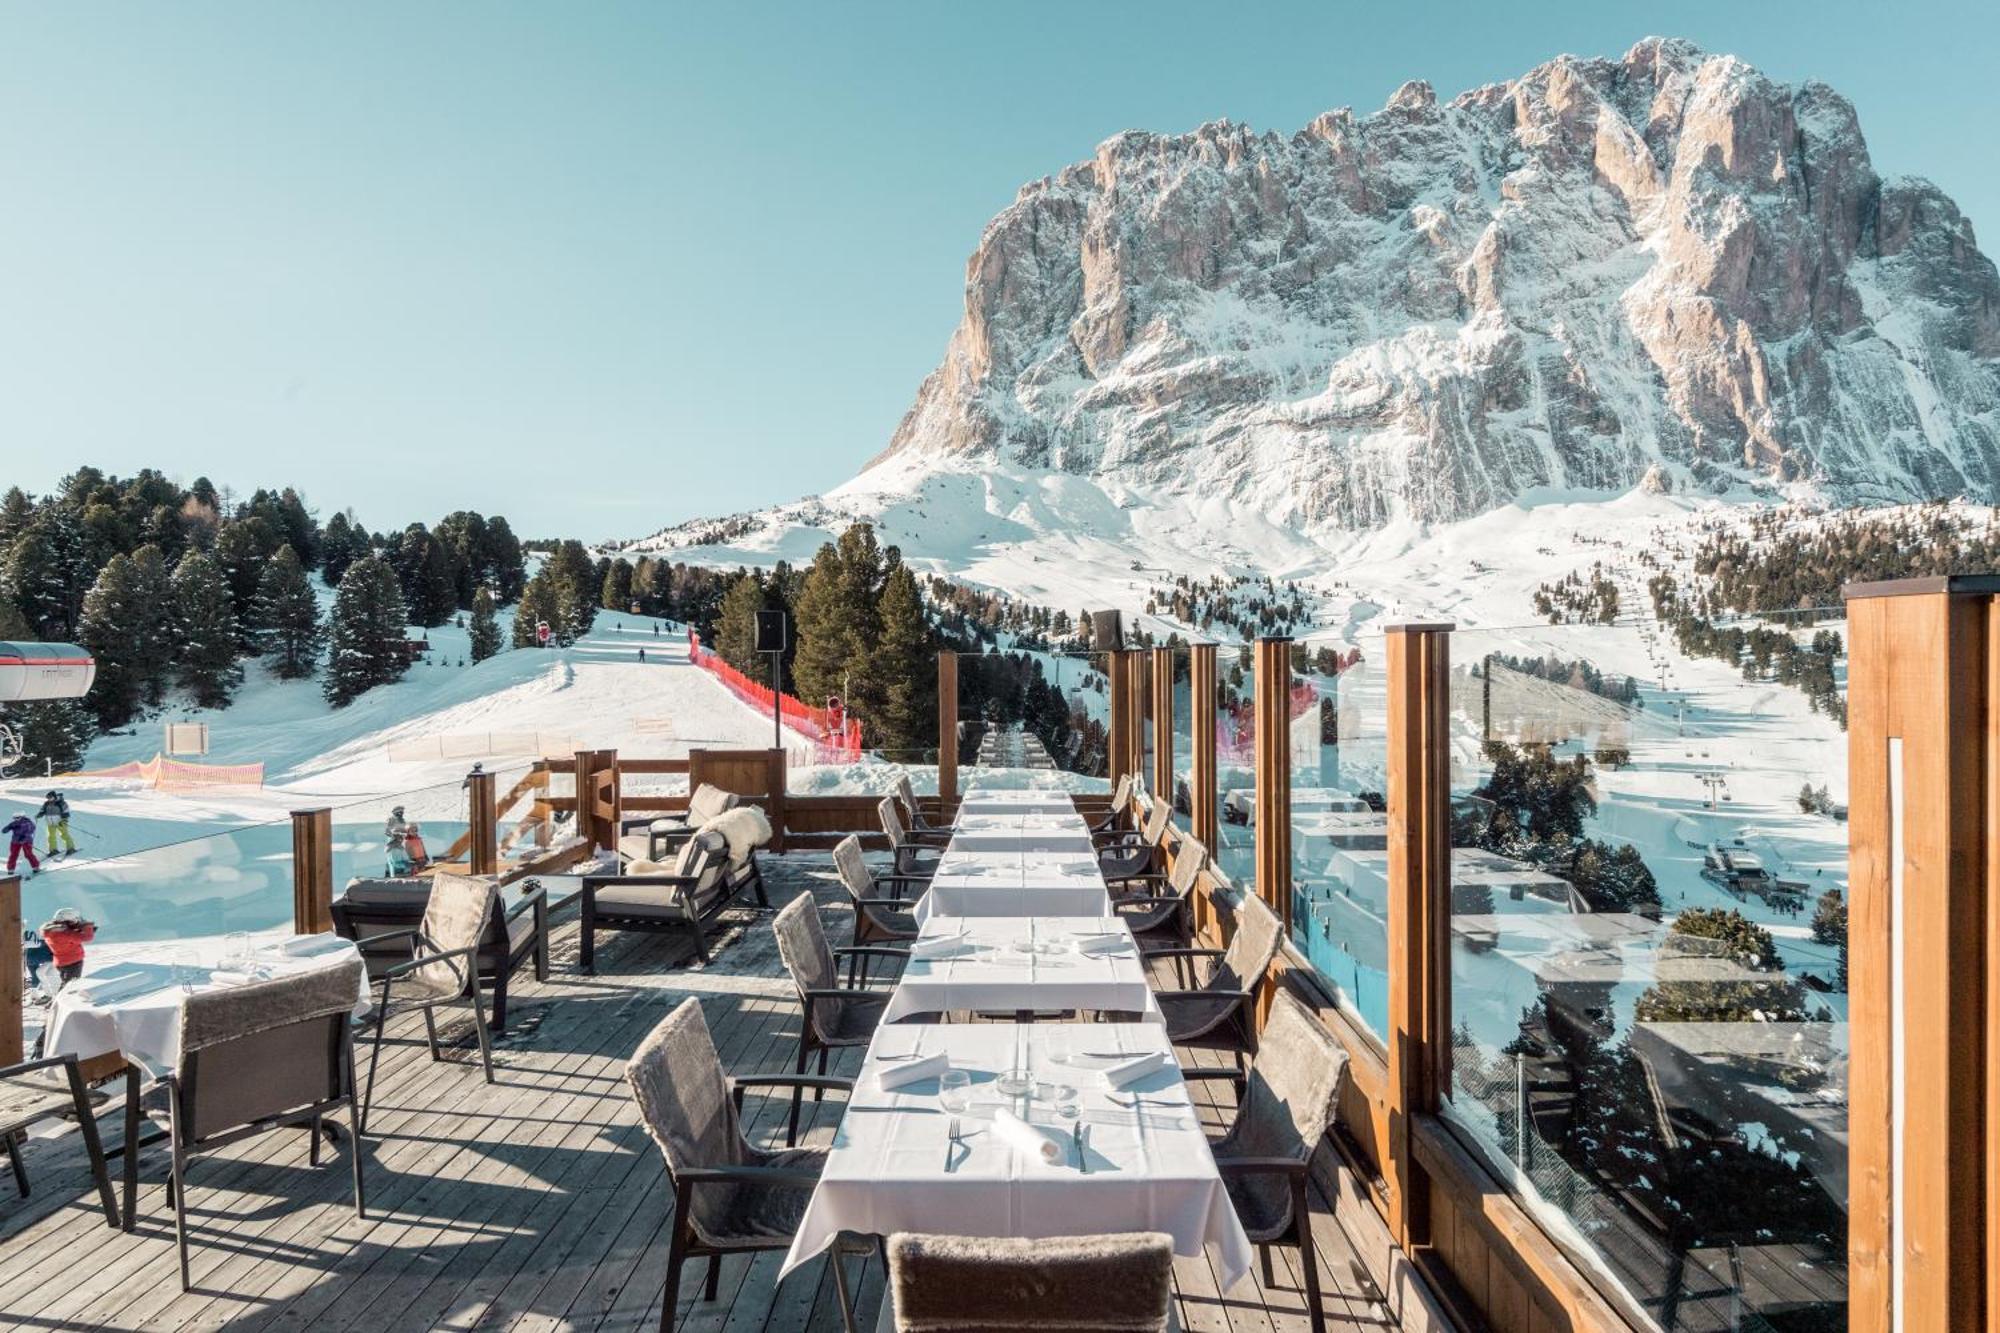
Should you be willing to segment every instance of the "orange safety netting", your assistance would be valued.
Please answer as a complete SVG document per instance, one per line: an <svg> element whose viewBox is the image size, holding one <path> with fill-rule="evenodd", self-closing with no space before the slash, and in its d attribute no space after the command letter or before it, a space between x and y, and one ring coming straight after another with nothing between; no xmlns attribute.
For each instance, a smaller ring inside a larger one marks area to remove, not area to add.
<svg viewBox="0 0 2000 1333"><path fill-rule="evenodd" d="M784 724L815 743L815 763L847 762L859 758L861 751L861 722L839 710L811 707L789 694L776 696ZM699 635L690 631L690 661L713 676L740 700L764 712L773 707L773 690L750 679L700 643Z"/></svg>
<svg viewBox="0 0 2000 1333"><path fill-rule="evenodd" d="M172 758L157 753L151 760L134 761L104 769L78 771L55 775L64 779L97 778L134 781L155 789L177 789L216 786L262 786L264 781L264 763L228 765L201 764Z"/></svg>

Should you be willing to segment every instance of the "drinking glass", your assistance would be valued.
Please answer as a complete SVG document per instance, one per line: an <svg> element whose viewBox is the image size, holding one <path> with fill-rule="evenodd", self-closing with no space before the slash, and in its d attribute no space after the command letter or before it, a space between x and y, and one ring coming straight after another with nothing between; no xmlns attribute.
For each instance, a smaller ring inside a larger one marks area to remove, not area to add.
<svg viewBox="0 0 2000 1333"><path fill-rule="evenodd" d="M225 967L247 971L254 964L254 960L248 932L229 932L224 939L223 963Z"/></svg>
<svg viewBox="0 0 2000 1333"><path fill-rule="evenodd" d="M1052 1099L1057 1115L1062 1119L1073 1120L1079 1116L1078 1090L1074 1085L1064 1083L1055 1085L1052 1092Z"/></svg>
<svg viewBox="0 0 2000 1333"><path fill-rule="evenodd" d="M948 1111L957 1115L964 1112L970 1107L970 1077L968 1071L951 1068L942 1074L939 1079L941 1104Z"/></svg>
<svg viewBox="0 0 2000 1333"><path fill-rule="evenodd" d="M166 958L172 981L183 989L191 991L194 987L197 970L194 951L186 947L177 947L167 951Z"/></svg>

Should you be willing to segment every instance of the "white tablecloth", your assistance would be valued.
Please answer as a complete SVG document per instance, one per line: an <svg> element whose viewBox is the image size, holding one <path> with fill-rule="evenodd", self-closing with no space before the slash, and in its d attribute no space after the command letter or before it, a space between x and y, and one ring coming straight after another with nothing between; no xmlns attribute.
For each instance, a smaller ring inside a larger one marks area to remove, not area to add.
<svg viewBox="0 0 2000 1333"><path fill-rule="evenodd" d="M1130 927L1116 917L1042 918L940 918L925 923L919 940L952 940L951 953L935 958L910 957L884 1013L884 1022L918 1013L1079 1010L1138 1012L1151 1021L1161 1021ZM1088 940L1094 952L1080 954L1071 947L1072 940Z"/></svg>
<svg viewBox="0 0 2000 1333"><path fill-rule="evenodd" d="M222 940L163 942L157 956L113 962L63 987L52 1003L44 1050L50 1056L74 1054L82 1060L114 1052L143 1067L170 1070L178 1064L184 1000L189 993L222 988L212 979L222 965ZM272 944L258 950L257 961L274 976L287 975L360 959L354 944L328 933L304 938L287 954ZM365 1012L369 999L365 976L357 996L356 1014ZM177 964L173 954L183 950L186 962ZM187 981L177 978L177 967L184 969Z"/></svg>
<svg viewBox="0 0 2000 1333"><path fill-rule="evenodd" d="M1022 791L976 791L967 793L961 801L958 810L959 815L1018 812L1070 815L1075 814L1075 805L1063 793Z"/></svg>
<svg viewBox="0 0 2000 1333"><path fill-rule="evenodd" d="M1095 855L965 851L955 843L939 861L937 871L914 913L920 923L938 916L1093 917L1110 915L1108 894Z"/></svg>
<svg viewBox="0 0 2000 1333"><path fill-rule="evenodd" d="M881 1028L863 1066L822 1175L783 1268L787 1271L824 1250L841 1231L883 1236L897 1231L1034 1238L1156 1230L1172 1236L1176 1253L1191 1258L1213 1245L1226 1288L1248 1271L1252 1250L1228 1199L1183 1082L1173 1069L1163 1069L1131 1085L1137 1107L1114 1105L1099 1070L1124 1053L1168 1050L1162 1030L1150 1024L991 1024L962 1026L902 1025ZM973 1107L960 1118L965 1137L946 1170L950 1115L939 1106L937 1079L925 1079L891 1093L880 1088L879 1071L897 1062L882 1057L948 1051L953 1067L973 1072ZM1059 1121L1044 1086L1033 1099L1002 1098L993 1077L1023 1059L1041 1084L1068 1083L1078 1089L1089 1171L1077 1169L1066 1124ZM1060 1164L1045 1163L1011 1147L991 1130L992 1113L1003 1104L1038 1126L1055 1127L1065 1150ZM1049 1052L1067 1046L1069 1063L1055 1063Z"/></svg>

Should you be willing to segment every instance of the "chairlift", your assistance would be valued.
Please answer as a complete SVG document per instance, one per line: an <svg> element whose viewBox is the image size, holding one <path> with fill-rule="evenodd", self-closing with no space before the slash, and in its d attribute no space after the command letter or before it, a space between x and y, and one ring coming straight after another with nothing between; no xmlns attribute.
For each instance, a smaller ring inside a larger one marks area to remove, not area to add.
<svg viewBox="0 0 2000 1333"><path fill-rule="evenodd" d="M0 642L0 705L78 699L84 697L93 682L97 668L89 651L74 644ZM0 721L0 776L6 775L25 755L24 739L15 728Z"/></svg>

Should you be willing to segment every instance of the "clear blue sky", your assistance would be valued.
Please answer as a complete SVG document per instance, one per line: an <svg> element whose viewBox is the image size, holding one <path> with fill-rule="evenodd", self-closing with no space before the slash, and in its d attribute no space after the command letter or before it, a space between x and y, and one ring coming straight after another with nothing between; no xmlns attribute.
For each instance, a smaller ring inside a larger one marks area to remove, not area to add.
<svg viewBox="0 0 2000 1333"><path fill-rule="evenodd" d="M1372 111L1405 78L1428 78L1443 95L1514 75L1559 52L1614 55L1661 29L1744 57L1779 79L1827 79L1856 102L1879 171L1929 175L1962 203L1991 253L2000 247L2000 6L1821 3L1203 4L813 3L237 3L5 5L0 15L0 481L43 490L82 461L125 473L145 464L234 486L297 483L324 514L349 505L378 529L464 507L508 514L523 534L606 538L802 495L841 482L884 443L958 319L964 262L985 222L1025 180L1054 172L1127 126L1177 132L1221 116L1288 133L1334 105Z"/></svg>

